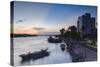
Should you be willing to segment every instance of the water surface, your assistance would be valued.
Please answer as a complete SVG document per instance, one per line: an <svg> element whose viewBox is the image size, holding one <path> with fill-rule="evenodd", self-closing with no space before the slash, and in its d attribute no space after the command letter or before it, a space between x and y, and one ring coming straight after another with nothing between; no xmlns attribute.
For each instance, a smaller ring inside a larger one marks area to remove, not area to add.
<svg viewBox="0 0 100 67"><path fill-rule="evenodd" d="M60 45L62 44L60 43L56 43L58 44L52 43L48 43L47 38L49 37L47 36L37 36L35 37L20 37L14 38L14 65L28 65L43 64L50 64L63 63L67 63L72 62L71 55L70 57L69 51L68 53L65 49L65 51L61 51ZM47 47L49 52L50 50L50 55L46 57L33 61L27 62L23 64L19 63L21 62L21 57L18 56L22 54L28 54L26 53L31 52L40 51L42 49L46 49Z"/></svg>

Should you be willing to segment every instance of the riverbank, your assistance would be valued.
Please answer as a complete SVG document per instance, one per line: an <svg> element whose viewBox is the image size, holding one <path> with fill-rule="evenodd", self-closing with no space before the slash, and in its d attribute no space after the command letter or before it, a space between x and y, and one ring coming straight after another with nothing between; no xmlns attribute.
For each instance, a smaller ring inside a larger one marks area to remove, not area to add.
<svg viewBox="0 0 100 67"><path fill-rule="evenodd" d="M96 61L97 59L97 49L95 48L89 47L87 42L86 41L76 40L71 40L65 39L64 42L65 42L67 46L67 50L68 50L72 58L72 61L75 62L79 62L92 61Z"/></svg>

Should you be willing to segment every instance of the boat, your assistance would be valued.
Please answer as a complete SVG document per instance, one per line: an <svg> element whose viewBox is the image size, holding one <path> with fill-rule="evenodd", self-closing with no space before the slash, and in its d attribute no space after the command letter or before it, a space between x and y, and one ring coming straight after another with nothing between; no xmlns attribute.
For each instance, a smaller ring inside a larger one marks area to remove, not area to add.
<svg viewBox="0 0 100 67"><path fill-rule="evenodd" d="M49 48L45 49L41 49L41 51L39 51L31 53L30 52L27 54L22 54L18 56L21 57L22 61L21 60L22 63L27 61L41 59L39 58L43 58L50 55L48 54L51 53L47 51L48 49Z"/></svg>
<svg viewBox="0 0 100 67"><path fill-rule="evenodd" d="M65 45L63 44L60 45L62 51L66 50L65 49Z"/></svg>
<svg viewBox="0 0 100 67"><path fill-rule="evenodd" d="M48 39L48 42L51 43L61 43L62 41L62 40L56 37L57 38L53 38L51 35Z"/></svg>

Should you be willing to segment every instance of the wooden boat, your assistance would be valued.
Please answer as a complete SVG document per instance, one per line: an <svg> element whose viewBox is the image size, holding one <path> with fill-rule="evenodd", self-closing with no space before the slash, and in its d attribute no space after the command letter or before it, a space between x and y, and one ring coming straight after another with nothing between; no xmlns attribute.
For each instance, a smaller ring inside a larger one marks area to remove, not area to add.
<svg viewBox="0 0 100 67"><path fill-rule="evenodd" d="M61 43L62 41L62 40L58 38L54 38L50 36L48 39L48 42L51 43Z"/></svg>
<svg viewBox="0 0 100 67"><path fill-rule="evenodd" d="M22 58L22 61L20 62L24 62L32 60L36 60L50 55L48 54L51 53L47 51L48 49L48 48L44 50L42 49L41 51L30 53L30 52L27 54L23 54L18 56Z"/></svg>

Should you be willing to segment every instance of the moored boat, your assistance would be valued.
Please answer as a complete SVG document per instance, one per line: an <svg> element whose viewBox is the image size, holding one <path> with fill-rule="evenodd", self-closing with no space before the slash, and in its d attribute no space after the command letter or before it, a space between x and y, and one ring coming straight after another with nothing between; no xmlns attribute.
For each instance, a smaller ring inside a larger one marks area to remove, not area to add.
<svg viewBox="0 0 100 67"><path fill-rule="evenodd" d="M47 48L48 49L43 49L40 51L35 52L31 53L30 52L27 54L23 54L18 56L22 58L22 62L21 60L22 63L28 61L32 60L36 60L44 57L49 56L50 52L46 51L49 49Z"/></svg>
<svg viewBox="0 0 100 67"><path fill-rule="evenodd" d="M48 39L48 42L51 43L61 43L62 41L62 40L58 38L53 38L51 35Z"/></svg>
<svg viewBox="0 0 100 67"><path fill-rule="evenodd" d="M60 45L62 51L66 50L65 49L65 45L63 44Z"/></svg>

